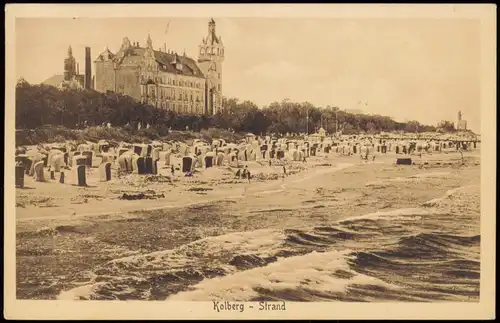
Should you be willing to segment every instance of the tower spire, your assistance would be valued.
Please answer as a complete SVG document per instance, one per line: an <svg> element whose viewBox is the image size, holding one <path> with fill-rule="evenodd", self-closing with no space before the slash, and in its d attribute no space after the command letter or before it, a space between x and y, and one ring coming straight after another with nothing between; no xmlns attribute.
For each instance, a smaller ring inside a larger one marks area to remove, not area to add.
<svg viewBox="0 0 500 323"><path fill-rule="evenodd" d="M68 56L71 57L72 55L72 49L71 45L69 45L68 50Z"/></svg>

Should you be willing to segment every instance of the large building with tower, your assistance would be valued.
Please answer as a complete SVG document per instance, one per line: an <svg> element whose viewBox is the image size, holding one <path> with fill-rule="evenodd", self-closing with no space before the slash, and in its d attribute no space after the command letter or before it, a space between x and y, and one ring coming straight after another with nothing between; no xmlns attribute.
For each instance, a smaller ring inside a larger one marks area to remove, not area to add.
<svg viewBox="0 0 500 323"><path fill-rule="evenodd" d="M224 59L224 48L221 37L216 35L216 23L212 18L208 24L208 35L200 42L197 60L171 50L168 50L166 44L161 48L154 49L152 39L148 36L145 46L141 46L138 42L131 42L128 38L124 38L120 49L117 53L113 53L107 48L95 59L95 90L102 92L111 91L128 95L144 103L148 103L158 108L188 114L216 114L222 107L222 63Z"/></svg>

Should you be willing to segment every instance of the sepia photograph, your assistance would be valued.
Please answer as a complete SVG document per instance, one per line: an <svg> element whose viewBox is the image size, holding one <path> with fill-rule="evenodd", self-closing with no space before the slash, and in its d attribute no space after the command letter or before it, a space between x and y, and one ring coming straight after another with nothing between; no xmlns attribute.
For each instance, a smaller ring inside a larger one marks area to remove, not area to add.
<svg viewBox="0 0 500 323"><path fill-rule="evenodd" d="M353 318L365 310L380 309L372 318L433 316L416 309L432 304L437 317L454 317L453 310L475 317L494 319L495 195L496 8L492 5L406 5L381 7L376 5L313 5L285 7L281 5L253 5L13 5L7 6L6 83L6 191L5 290L15 316L56 317L65 309L48 310L51 304L68 304L65 318L108 319L112 308L135 313L125 318L190 318ZM410 309L391 313L383 306L400 306ZM310 313L299 317L299 307ZM357 309L340 315L349 306Z"/></svg>

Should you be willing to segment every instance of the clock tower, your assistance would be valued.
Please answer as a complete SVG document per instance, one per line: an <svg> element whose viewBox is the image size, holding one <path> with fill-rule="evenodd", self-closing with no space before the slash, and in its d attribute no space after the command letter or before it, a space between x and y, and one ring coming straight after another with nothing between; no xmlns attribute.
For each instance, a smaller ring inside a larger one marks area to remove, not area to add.
<svg viewBox="0 0 500 323"><path fill-rule="evenodd" d="M204 74L206 79L206 87L205 91L206 95L205 102L206 102L205 113L210 114L215 114L222 109L222 63L224 60L224 48L221 37L217 37L216 32L216 23L212 18L208 24L208 34L206 38L203 38L201 43L199 46L199 57L198 62L200 68Z"/></svg>

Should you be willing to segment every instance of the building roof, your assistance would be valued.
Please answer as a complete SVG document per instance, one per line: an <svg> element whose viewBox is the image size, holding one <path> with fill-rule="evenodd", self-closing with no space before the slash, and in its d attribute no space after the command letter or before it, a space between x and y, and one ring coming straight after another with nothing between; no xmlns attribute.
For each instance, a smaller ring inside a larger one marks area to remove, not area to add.
<svg viewBox="0 0 500 323"><path fill-rule="evenodd" d="M96 61L101 61L109 59L111 59L116 55L111 52L110 52L108 48L106 47L105 51L104 51L97 57Z"/></svg>
<svg viewBox="0 0 500 323"><path fill-rule="evenodd" d="M170 73L176 73L181 72L181 74L200 78L204 78L203 74L196 62L192 58L185 56L180 56L180 55L157 51L154 51L155 59L162 65L162 69ZM182 70L178 71L172 62L180 62L182 65Z"/></svg>
<svg viewBox="0 0 500 323"><path fill-rule="evenodd" d="M200 69L196 62L192 58L174 53L169 53L158 51L154 51L155 60L160 64L160 69L165 72L175 74L179 74L201 78L204 78L203 72ZM129 49L126 56L122 58L120 64L125 65L139 65L142 60L146 50L146 48L134 47ZM182 65L182 70L178 70L173 62L180 62Z"/></svg>
<svg viewBox="0 0 500 323"><path fill-rule="evenodd" d="M64 81L64 76L62 75L53 75L53 76L47 79L40 84L47 85L57 87Z"/></svg>

